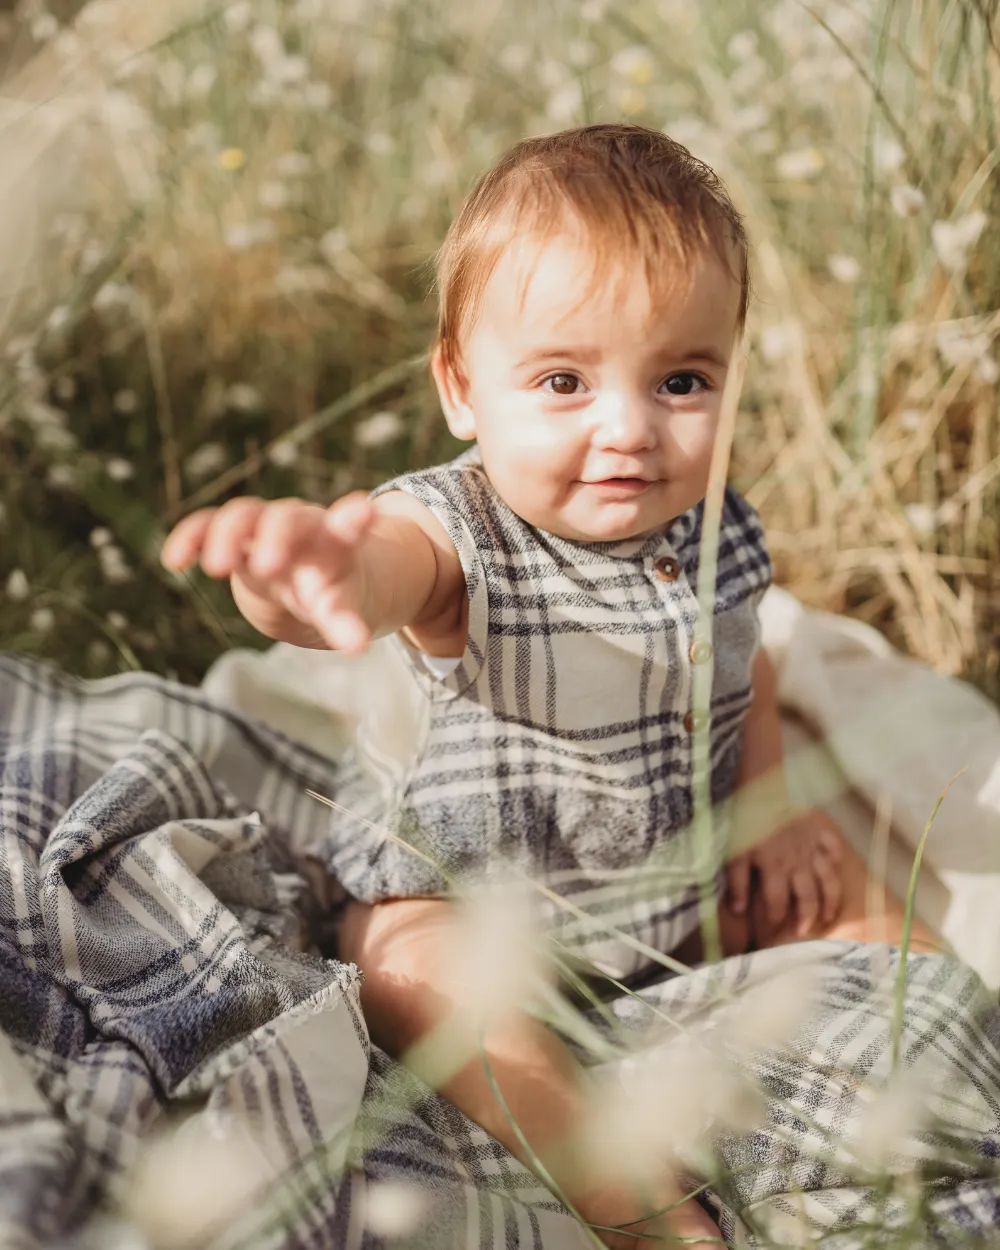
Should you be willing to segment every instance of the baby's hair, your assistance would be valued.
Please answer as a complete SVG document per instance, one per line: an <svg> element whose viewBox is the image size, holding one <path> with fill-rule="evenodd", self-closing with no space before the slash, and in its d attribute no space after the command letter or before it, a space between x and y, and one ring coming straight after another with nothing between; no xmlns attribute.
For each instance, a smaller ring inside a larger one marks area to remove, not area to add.
<svg viewBox="0 0 1000 1250"><path fill-rule="evenodd" d="M526 234L541 243L573 219L582 224L596 252L595 281L609 261L629 254L641 258L651 289L662 289L665 274L690 271L693 259L709 245L741 284L738 326L744 325L750 293L747 240L742 220L720 180L711 168L662 132L628 124L599 124L520 141L479 180L450 226L436 262L439 315L436 345L449 368L459 363L461 338L474 322L484 288L505 246Z"/></svg>

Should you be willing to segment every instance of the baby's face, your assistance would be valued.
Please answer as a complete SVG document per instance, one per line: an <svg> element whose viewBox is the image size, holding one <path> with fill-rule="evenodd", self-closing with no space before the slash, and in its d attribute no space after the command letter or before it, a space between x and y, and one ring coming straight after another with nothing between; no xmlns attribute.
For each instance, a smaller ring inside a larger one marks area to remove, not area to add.
<svg viewBox="0 0 1000 1250"><path fill-rule="evenodd" d="M648 534L661 528L705 497L724 379L733 347L741 293L738 283L710 249L694 261L690 283L682 279L658 301L652 297L641 263L612 269L606 282L593 283L595 259L586 241L567 232L540 246L527 240L504 252L484 291L479 316L462 347L462 378L440 388L452 430L461 437L477 439L490 481L509 507L533 526L576 541L616 541Z"/></svg>

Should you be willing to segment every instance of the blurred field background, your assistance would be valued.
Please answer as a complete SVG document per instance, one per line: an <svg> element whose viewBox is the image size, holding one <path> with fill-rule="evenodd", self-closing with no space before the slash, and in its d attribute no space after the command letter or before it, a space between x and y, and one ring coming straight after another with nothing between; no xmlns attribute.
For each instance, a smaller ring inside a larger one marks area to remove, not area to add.
<svg viewBox="0 0 1000 1250"><path fill-rule="evenodd" d="M899 647L1000 697L1000 430L995 340L1000 324L1000 29L991 0L614 0L234 0L227 4L21 1L0 14L0 188L0 588L0 643L92 677L139 667L195 681L224 647L265 644L235 613L226 585L170 578L157 567L158 542L183 512L245 491L329 502L339 494L455 452L434 401L423 358L434 320L427 264L475 175L517 138L579 123L626 118L666 130L716 167L748 219L756 293L749 324L751 362L734 452L733 479L764 515L779 581L808 603L874 623Z"/></svg>

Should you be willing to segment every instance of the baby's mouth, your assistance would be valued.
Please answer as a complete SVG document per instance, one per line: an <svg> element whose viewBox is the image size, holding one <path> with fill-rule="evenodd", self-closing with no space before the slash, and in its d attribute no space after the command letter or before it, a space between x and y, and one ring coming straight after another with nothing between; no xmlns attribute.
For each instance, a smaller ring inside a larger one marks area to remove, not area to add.
<svg viewBox="0 0 1000 1250"><path fill-rule="evenodd" d="M591 481L588 484L597 488L614 491L633 493L639 493L647 488L652 484L649 480L638 477L610 477L603 479Z"/></svg>

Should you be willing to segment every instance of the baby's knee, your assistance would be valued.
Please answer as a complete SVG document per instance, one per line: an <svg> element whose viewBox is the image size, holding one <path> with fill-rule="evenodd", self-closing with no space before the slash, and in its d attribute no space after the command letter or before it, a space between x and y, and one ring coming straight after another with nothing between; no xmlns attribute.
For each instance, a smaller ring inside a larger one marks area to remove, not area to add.
<svg viewBox="0 0 1000 1250"><path fill-rule="evenodd" d="M448 949L448 938L453 927L454 905L446 900L426 899L402 899L369 904L353 902L346 908L339 927L338 948L340 958L356 964L363 971L367 983L429 977Z"/></svg>

